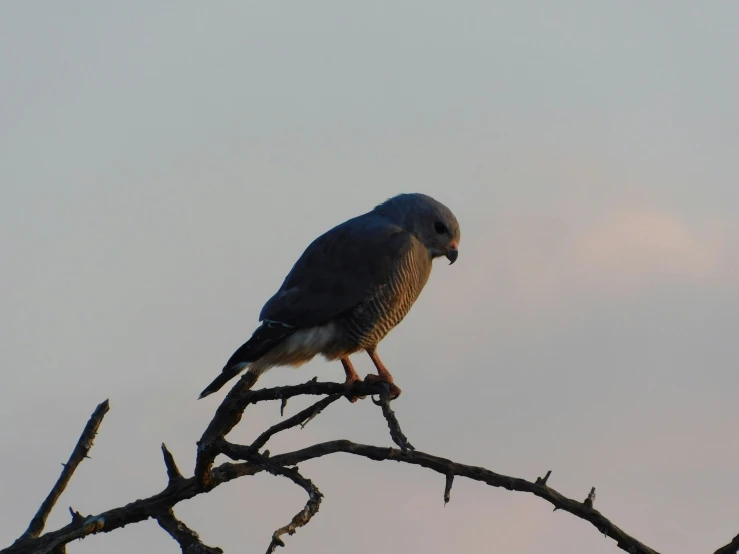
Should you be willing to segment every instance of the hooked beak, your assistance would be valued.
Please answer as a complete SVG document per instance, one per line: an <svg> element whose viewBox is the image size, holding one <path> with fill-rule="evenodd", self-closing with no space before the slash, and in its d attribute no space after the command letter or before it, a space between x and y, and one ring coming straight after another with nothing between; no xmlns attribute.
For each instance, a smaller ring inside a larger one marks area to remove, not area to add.
<svg viewBox="0 0 739 554"><path fill-rule="evenodd" d="M446 254L446 258L450 261L450 266L452 264L457 260L458 256L458 249L456 245L454 245L449 249Z"/></svg>

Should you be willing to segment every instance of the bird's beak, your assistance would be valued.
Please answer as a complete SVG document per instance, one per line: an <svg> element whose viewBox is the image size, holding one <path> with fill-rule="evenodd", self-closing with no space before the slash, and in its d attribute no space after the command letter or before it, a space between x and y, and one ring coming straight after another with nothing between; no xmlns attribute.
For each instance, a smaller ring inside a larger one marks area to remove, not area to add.
<svg viewBox="0 0 739 554"><path fill-rule="evenodd" d="M454 263L457 259L458 257L458 249L455 243L446 253L446 257L450 262L449 266L450 265Z"/></svg>

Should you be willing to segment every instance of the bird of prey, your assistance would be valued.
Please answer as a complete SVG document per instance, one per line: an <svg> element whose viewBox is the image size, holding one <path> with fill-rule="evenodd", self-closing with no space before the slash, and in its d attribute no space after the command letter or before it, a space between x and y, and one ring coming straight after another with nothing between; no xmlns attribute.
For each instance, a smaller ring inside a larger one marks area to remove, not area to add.
<svg viewBox="0 0 739 554"><path fill-rule="evenodd" d="M445 256L452 264L457 260L460 229L456 218L446 206L423 193L397 194L370 211L336 226L313 241L297 261L274 296L264 306L258 319L261 323L249 340L232 355L219 375L201 393L200 398L211 395L246 368L249 375L247 387L253 386L260 374L274 366L299 366L319 354L330 360L340 360L345 372L347 386L360 379L348 358L352 354L365 349L377 369L377 375L367 375L368 382L382 381L388 383L393 399L401 393L377 353L377 345L406 315L426 284L434 258Z"/></svg>

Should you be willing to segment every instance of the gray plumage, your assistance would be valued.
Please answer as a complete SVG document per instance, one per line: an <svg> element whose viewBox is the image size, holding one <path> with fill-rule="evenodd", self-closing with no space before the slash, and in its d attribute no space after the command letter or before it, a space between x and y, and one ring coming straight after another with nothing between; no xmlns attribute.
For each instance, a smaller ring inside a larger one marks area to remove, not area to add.
<svg viewBox="0 0 739 554"><path fill-rule="evenodd" d="M456 218L449 209L429 196L416 193L395 196L366 213L338 225L313 241L292 268L277 293L264 305L259 318L262 323L249 340L232 355L220 374L201 394L201 398L216 391L245 368L253 376L251 385L261 373L276 365L301 365L320 353L329 360L341 359L349 383L359 378L347 356L363 349L369 353L380 375L367 378L388 381L397 397L401 390L393 385L392 377L377 356L375 347L406 315L426 284L434 258L446 256L452 264L456 260L460 231Z"/></svg>

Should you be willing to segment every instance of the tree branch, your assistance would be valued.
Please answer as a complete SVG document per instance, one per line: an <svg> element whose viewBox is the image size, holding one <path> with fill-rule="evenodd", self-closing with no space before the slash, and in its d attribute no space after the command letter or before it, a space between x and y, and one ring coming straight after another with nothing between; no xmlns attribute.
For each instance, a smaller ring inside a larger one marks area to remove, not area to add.
<svg viewBox="0 0 739 554"><path fill-rule="evenodd" d="M238 423L248 405L271 400L280 400L283 408L286 400L295 396L304 395L345 395L356 396L381 395L386 386L382 383L366 383L362 381L355 381L348 387L344 384L328 382L318 382L314 379L301 385L277 387L265 389L251 390L256 378L247 372L228 394L216 411L216 413L198 442L198 451L195 474L200 480L202 486L206 488L210 487L210 470L219 452L216 446Z"/></svg>
<svg viewBox="0 0 739 554"><path fill-rule="evenodd" d="M739 550L739 536L738 534L731 542L715 551L715 554L736 554Z"/></svg>
<svg viewBox="0 0 739 554"><path fill-rule="evenodd" d="M448 503L454 477L463 477L501 488L533 494L549 502L555 507L591 523L600 532L614 539L620 548L632 554L658 554L619 528L593 507L595 492L593 487L585 501L580 502L566 497L547 485L551 472L533 482L496 473L485 468L457 463L447 459L414 450L400 430L396 417L389 404L389 395L382 383L370 384L358 382L349 387L336 383L320 383L315 380L301 385L255 390L249 390L241 380L222 403L198 444L198 457L194 477L183 478L166 446L161 445L168 476L168 484L160 493L93 516L84 516L71 510L73 520L63 528L37 536L25 536L1 552L5 554L61 553L68 542L98 532L109 532L129 524L153 518L179 543L183 552L214 554L222 551L202 544L196 534L176 518L172 510L176 504L207 492L226 482L265 471L290 479L308 493L308 500L304 508L286 525L274 532L267 552L271 553L284 544L281 537L308 523L319 508L322 496L318 488L295 467L302 462L338 453L344 453L379 461L389 460L424 467L445 476L444 501ZM347 393L353 396L377 395L393 439L400 449L359 444L346 440L329 441L291 452L270 456L259 452L275 434L296 427L317 416L331 404ZM250 404L268 400L283 401L297 395L328 395L323 399L263 432L249 445L232 444L225 439L226 434L238 423L245 408ZM228 462L213 468L213 461L218 454L224 454L241 463ZM732 553L731 546L739 541L739 536L716 554ZM108 407L106 401L98 407L97 412ZM88 432L89 422L82 437Z"/></svg>
<svg viewBox="0 0 739 554"><path fill-rule="evenodd" d="M163 442L161 448L165 465L167 471L168 479L170 485L182 479L183 477L178 467L177 466L173 456L167 448Z"/></svg>
<svg viewBox="0 0 739 554"><path fill-rule="evenodd" d="M87 455L93 444L93 440L102 421L109 408L109 402L107 399L97 406L87 423L68 461L64 466L60 476L50 492L31 521L28 528L18 540L22 540L39 536L55 504L65 489L77 467Z"/></svg>
<svg viewBox="0 0 739 554"><path fill-rule="evenodd" d="M223 554L223 550L219 548L209 547L201 542L197 533L189 528L182 522L177 519L171 509L170 509L154 517L159 525L175 539L179 545L183 554Z"/></svg>
<svg viewBox="0 0 739 554"><path fill-rule="evenodd" d="M281 536L285 534L293 535L299 527L305 526L318 511L323 495L315 485L308 479L302 476L296 468L287 468L273 462L260 456L255 462L269 472L275 475L280 475L289 479L302 488L307 492L309 497L304 508L293 517L290 523L278 529L273 533L271 542L267 550L267 554L272 554L278 546L286 546Z"/></svg>
<svg viewBox="0 0 739 554"><path fill-rule="evenodd" d="M503 475L484 468L457 463L450 460L418 451L405 451L393 448L364 445L345 440L338 440L318 444L296 451L271 457L272 462L285 466L291 466L305 461L340 452L360 456L377 461L385 461L390 460L425 467L446 476L450 475L463 477L512 491L528 492L548 501L557 509L566 511L592 524L600 532L616 541L618 547L632 554L658 554L657 552L626 533L600 513L585 502L581 502L568 498L546 485L537 484L520 478ZM230 454L237 454L239 447L234 446Z"/></svg>
<svg viewBox="0 0 739 554"><path fill-rule="evenodd" d="M380 394L380 400L376 402L373 398L374 404L381 406L383 414L387 422L392 440L403 450L415 450L403 433L394 412L390 406L391 397L390 392L390 386L386 383L380 382L377 384L383 388Z"/></svg>

